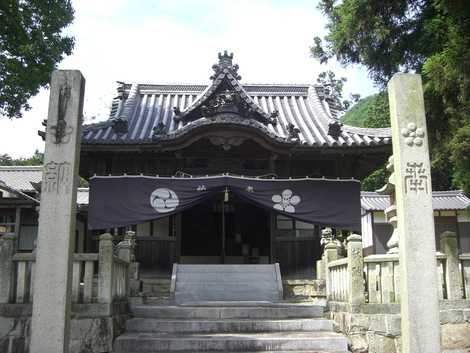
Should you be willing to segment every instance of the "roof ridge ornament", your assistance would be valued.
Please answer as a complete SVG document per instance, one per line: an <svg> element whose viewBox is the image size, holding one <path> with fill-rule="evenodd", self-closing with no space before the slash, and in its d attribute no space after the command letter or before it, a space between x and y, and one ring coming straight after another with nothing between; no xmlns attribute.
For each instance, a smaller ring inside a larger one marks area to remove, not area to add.
<svg viewBox="0 0 470 353"><path fill-rule="evenodd" d="M342 132L342 128L343 124L336 120L328 125L328 135L335 139L336 140L341 136Z"/></svg>
<svg viewBox="0 0 470 353"><path fill-rule="evenodd" d="M239 66L237 64L233 65L233 53L228 54L226 49L223 54L219 52L218 55L218 59L219 59L218 63L213 65L212 68L214 70L214 74L209 78L214 81L220 74L224 72L228 72L237 80L241 80L241 77L238 73Z"/></svg>
<svg viewBox="0 0 470 353"><path fill-rule="evenodd" d="M190 106L182 110L178 107L173 107L173 121L187 123L185 122L196 120L202 117L213 119L251 119L257 121L266 126L270 124L274 126L278 123L279 114L277 110L270 112L265 112L248 94L240 83L241 76L238 75L238 65L233 65L233 53L229 53L225 50L223 54L219 52L218 56L219 60L218 64L213 65L214 74L211 78L213 82Z"/></svg>

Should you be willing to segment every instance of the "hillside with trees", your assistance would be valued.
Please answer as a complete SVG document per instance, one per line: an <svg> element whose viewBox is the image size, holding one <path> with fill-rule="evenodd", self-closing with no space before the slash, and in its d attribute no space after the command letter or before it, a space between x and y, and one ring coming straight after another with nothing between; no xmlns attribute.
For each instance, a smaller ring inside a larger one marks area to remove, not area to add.
<svg viewBox="0 0 470 353"><path fill-rule="evenodd" d="M358 103L343 119L364 126L376 127L386 125L385 114L380 117L376 114L386 107L386 84L395 72L412 72L422 74L425 99L431 156L433 186L434 190L453 189L460 188L470 193L470 8L465 1L417 1L393 0L385 2L370 0L321 0L319 7L327 18L327 35L323 38L316 37L311 48L312 55L323 63L334 57L344 65L362 64L368 69L370 76L382 92L377 96L365 99ZM376 183L368 184L370 188L377 187L380 177ZM377 176L378 170L371 177Z"/></svg>

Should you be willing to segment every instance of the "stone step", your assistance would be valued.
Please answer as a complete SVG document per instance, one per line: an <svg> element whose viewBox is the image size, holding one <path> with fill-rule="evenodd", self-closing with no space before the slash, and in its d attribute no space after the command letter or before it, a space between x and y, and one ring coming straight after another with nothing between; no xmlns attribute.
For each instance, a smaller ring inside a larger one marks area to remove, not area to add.
<svg viewBox="0 0 470 353"><path fill-rule="evenodd" d="M285 351L287 350L277 351L271 351L273 350L267 351L236 351L230 350L232 351L224 351L224 353L350 353L350 351L346 351L342 350L339 351L335 350L327 350L329 351L323 350L293 350ZM176 351L178 352L170 351L159 351L159 353L220 353L220 351L207 351L199 352L192 350L188 351ZM128 351L130 352L125 352L128 353L133 353L137 351Z"/></svg>
<svg viewBox="0 0 470 353"><path fill-rule="evenodd" d="M347 339L342 335L331 332L285 332L283 333L243 333L221 334L192 334L140 333L125 333L116 339L114 345L114 353L140 353L173 352L189 351L194 352L205 352L209 351L220 352L232 352L287 351L304 351L347 352Z"/></svg>
<svg viewBox="0 0 470 353"><path fill-rule="evenodd" d="M298 304L267 304L252 306L248 305L244 306L179 306L157 305L130 305L131 314L135 317L148 318L173 319L275 319L312 318L318 318L322 317L324 308L322 306Z"/></svg>
<svg viewBox="0 0 470 353"><path fill-rule="evenodd" d="M260 332L291 332L295 331L299 332L316 331L332 331L332 321L323 319L301 319L279 320L255 320L251 319L209 320L176 320L143 318L134 318L128 320L126 324L127 332L156 332L179 333L230 333L251 332L255 333Z"/></svg>
<svg viewBox="0 0 470 353"><path fill-rule="evenodd" d="M271 286L269 283L264 286L262 282L260 285L252 285L250 290L246 290L247 286L240 283L235 283L227 285L222 288L211 287L208 283L202 283L197 285L188 284L177 286L177 290L175 291L174 298L177 303L185 303L197 301L212 301L223 300L228 301L232 300L237 301L250 301L257 300L261 297L265 300L273 302L279 301L279 295L275 287Z"/></svg>
<svg viewBox="0 0 470 353"><path fill-rule="evenodd" d="M185 265L175 264L173 268L173 278L172 287L175 303L185 303L203 300L208 301L226 301L261 300L275 302L282 300L282 282L280 276L278 264L262 265Z"/></svg>

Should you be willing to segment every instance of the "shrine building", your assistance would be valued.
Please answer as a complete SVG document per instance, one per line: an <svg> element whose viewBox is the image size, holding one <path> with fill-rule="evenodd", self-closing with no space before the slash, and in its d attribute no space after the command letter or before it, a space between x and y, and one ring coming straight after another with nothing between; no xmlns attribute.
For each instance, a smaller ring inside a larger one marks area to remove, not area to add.
<svg viewBox="0 0 470 353"><path fill-rule="evenodd" d="M196 187L204 188L205 181L198 178L226 175L259 180L280 180L319 179L343 182L362 179L384 162L391 153L391 138L389 128L367 129L344 125L339 122L337 106L322 86L305 84L243 84L232 54L219 54L209 84L134 84L120 83L117 96L113 101L109 119L103 122L84 126L79 175L88 180L105 176L122 177L126 176L169 177L175 182L193 178ZM107 223L106 227L116 235L122 235L126 228L136 230L138 240L137 257L143 272L169 273L173 263L280 263L283 276L292 277L312 276L314 261L320 257L320 228L331 224L320 219L316 222L305 222L316 218L294 219L287 213L255 203L234 192L232 188L219 185L221 189L193 206L165 217L151 220L151 216L136 218L147 221L131 224L131 218L123 224L118 216L115 223ZM296 197L287 187L279 192L279 198ZM93 225L91 233L98 235L105 227L102 223ZM86 248L94 247L93 237L86 237ZM357 217L360 209L359 196L357 192ZM341 227L339 223L330 225L337 229Z"/></svg>

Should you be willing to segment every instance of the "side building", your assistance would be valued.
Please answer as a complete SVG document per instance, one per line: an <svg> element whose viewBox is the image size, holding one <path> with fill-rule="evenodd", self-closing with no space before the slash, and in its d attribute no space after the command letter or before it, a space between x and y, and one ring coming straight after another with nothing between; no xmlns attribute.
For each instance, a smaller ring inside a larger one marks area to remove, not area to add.
<svg viewBox="0 0 470 353"><path fill-rule="evenodd" d="M446 231L456 232L459 245L460 253L470 253L470 199L460 190L453 191L433 191L433 202L435 229L436 249L440 249L439 235ZM387 221L385 215L385 211L390 205L390 200L388 195L384 195L373 192L361 192L361 212L362 234L364 250L365 255L376 254L384 254L388 251L387 243L391 236L394 228Z"/></svg>

